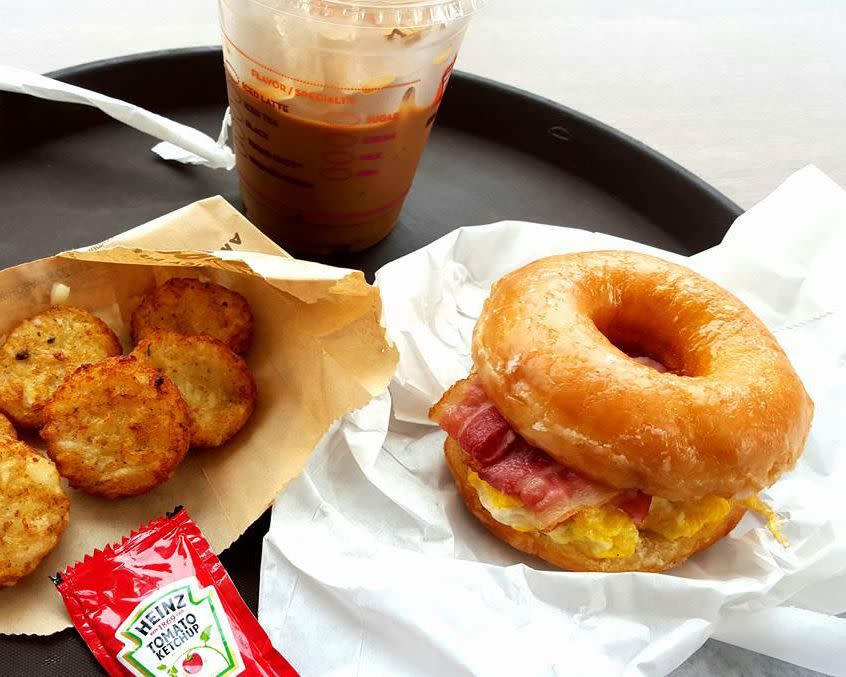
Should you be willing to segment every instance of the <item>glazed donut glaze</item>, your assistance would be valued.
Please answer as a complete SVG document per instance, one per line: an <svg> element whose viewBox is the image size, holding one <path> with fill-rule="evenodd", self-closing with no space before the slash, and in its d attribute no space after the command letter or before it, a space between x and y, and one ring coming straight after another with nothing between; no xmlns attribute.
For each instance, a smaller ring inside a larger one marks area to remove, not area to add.
<svg viewBox="0 0 846 677"><path fill-rule="evenodd" d="M793 465L805 446L814 406L778 341L749 308L727 291L693 271L652 256L624 251L600 251L561 255L538 260L501 278L494 286L475 328L472 349L475 366L488 396L518 433L562 463L597 481L618 488L634 488L672 500L692 500L712 494L735 497L760 491ZM632 358L645 356L666 366L664 374Z"/></svg>

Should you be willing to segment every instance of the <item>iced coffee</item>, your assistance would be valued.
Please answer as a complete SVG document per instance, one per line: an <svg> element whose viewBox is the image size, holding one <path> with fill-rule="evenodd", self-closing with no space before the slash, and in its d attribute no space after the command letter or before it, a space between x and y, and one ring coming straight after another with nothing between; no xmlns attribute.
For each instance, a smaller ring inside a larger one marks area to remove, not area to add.
<svg viewBox="0 0 846 677"><path fill-rule="evenodd" d="M291 250L318 253L359 250L375 244L392 230L406 197L446 87L474 3L461 0L446 3L382 2L304 2L300 0L220 0L225 65L232 120L232 138L247 216L266 233Z"/></svg>

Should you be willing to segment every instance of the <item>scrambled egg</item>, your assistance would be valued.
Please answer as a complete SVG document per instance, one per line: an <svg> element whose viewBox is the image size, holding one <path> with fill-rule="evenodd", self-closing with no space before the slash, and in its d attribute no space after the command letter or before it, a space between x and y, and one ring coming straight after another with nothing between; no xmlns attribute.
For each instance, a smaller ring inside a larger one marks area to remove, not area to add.
<svg viewBox="0 0 846 677"><path fill-rule="evenodd" d="M518 531L525 532L539 531L539 526L536 515L525 507L523 503L518 499L499 491L479 477L476 472L468 469L467 482L475 489L484 508L499 522L505 524Z"/></svg>
<svg viewBox="0 0 846 677"><path fill-rule="evenodd" d="M704 527L709 524L723 520L731 510L731 502L724 498L716 496L708 496L700 500L681 503L672 503L660 497L653 497L649 512L643 523L643 528L656 533L669 540L676 540L680 538L693 536Z"/></svg>
<svg viewBox="0 0 846 677"><path fill-rule="evenodd" d="M631 556L635 551L640 540L639 529L627 514L611 504L584 509L545 534L550 538L560 544L572 544L585 554L597 558L621 558ZM668 540L691 537L707 526L725 519L732 508L733 501L717 496L709 496L696 501L671 502L659 497L653 497L650 509L641 528L654 533ZM477 492L481 503L494 519L518 531L529 532L540 530L537 518L519 499L499 491L479 477L477 473L470 469L466 480ZM767 526L777 540L786 546L787 542L779 527L779 519L775 512L756 496L752 498L735 501L767 519Z"/></svg>
<svg viewBox="0 0 846 677"><path fill-rule="evenodd" d="M634 553L639 541L638 531L633 521L623 512L614 506L602 506L583 510L546 534L557 543L571 543L589 556L599 558L627 557ZM520 500L497 490L471 470L467 476L468 483L477 491L481 503L496 520L518 531L527 532L540 530L536 515L526 508Z"/></svg>
<svg viewBox="0 0 846 677"><path fill-rule="evenodd" d="M789 543L786 537L781 530L781 519L775 511L757 496L736 501L738 503L762 516L767 522L766 526L772 534L775 539L785 548L789 547Z"/></svg>
<svg viewBox="0 0 846 677"><path fill-rule="evenodd" d="M623 558L631 556L635 551L640 539L638 529L630 517L621 510L611 505L585 508L546 534L557 543L572 544L587 555L596 558Z"/></svg>

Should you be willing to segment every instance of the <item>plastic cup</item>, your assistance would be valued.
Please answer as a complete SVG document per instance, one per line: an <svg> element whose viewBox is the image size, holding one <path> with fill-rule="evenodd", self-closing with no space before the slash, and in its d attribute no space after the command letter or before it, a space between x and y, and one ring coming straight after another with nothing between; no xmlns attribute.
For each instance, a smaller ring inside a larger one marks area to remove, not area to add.
<svg viewBox="0 0 846 677"><path fill-rule="evenodd" d="M381 240L392 231L412 182L471 15L483 0L368 0L218 0L232 125L232 139L247 217L272 238L294 251L325 253L362 250Z"/></svg>

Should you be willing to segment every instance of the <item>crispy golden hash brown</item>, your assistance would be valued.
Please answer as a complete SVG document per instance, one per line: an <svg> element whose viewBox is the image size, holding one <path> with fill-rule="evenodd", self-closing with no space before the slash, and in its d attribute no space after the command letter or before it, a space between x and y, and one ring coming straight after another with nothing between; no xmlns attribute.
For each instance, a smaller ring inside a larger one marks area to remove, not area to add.
<svg viewBox="0 0 846 677"><path fill-rule="evenodd" d="M0 441L0 588L10 586L34 570L42 560L57 544L69 521L70 502L61 486L59 473L52 462L32 450L21 442L6 439Z"/></svg>
<svg viewBox="0 0 846 677"><path fill-rule="evenodd" d="M0 443L4 440L18 440L17 433L12 423L0 412Z"/></svg>
<svg viewBox="0 0 846 677"><path fill-rule="evenodd" d="M220 285L189 278L172 278L146 295L131 316L131 324L133 339L136 343L158 330L171 331L186 335L208 335L223 341L236 353L243 354L249 349L252 338L253 318L249 305L243 296Z"/></svg>
<svg viewBox="0 0 846 677"><path fill-rule="evenodd" d="M187 405L172 381L160 371L140 362L132 355L106 359L95 365L84 365L65 381L45 408L45 425L40 434L47 444L47 453L56 463L61 475L67 478L72 486L88 493L113 498L142 494L169 479L185 456L190 443L191 420Z"/></svg>
<svg viewBox="0 0 846 677"><path fill-rule="evenodd" d="M67 376L83 364L93 363L122 352L118 339L105 323L87 311L69 306L54 306L21 322L13 328L0 349L0 408L19 426L38 429L43 423L43 407Z"/></svg>
<svg viewBox="0 0 846 677"><path fill-rule="evenodd" d="M185 336L172 332L155 332L140 342L133 353L140 360L162 370L175 384L187 402L193 419L192 446L213 447L223 444L241 429L254 410L257 394L255 383L246 363L222 342L209 336Z"/></svg>

